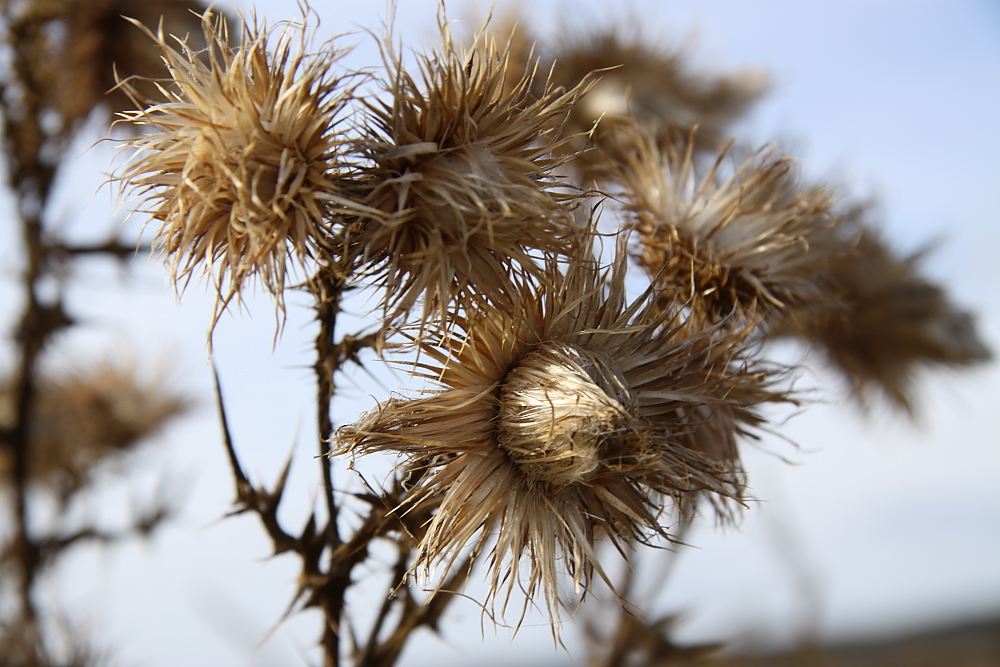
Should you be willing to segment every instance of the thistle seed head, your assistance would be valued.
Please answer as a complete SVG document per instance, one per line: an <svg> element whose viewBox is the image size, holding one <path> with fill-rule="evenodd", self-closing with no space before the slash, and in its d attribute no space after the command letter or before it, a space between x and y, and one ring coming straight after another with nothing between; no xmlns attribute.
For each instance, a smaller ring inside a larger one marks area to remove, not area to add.
<svg viewBox="0 0 1000 667"><path fill-rule="evenodd" d="M741 497L743 479L734 442L742 429L759 421L754 409L759 402L783 399L769 388L767 377L741 356L742 341L711 332L689 335L655 308L651 290L630 304L624 296L625 254L621 251L610 273L601 272L593 259L580 253L561 269L558 262L548 263L546 280L495 299L471 300L453 327L430 326L418 340L425 360L417 365L417 373L439 385L422 398L393 398L335 435L340 453L396 452L406 456L403 465L424 471L407 501L415 505L435 498L440 504L421 541L414 568L428 573L436 564L448 569L469 544L477 556L491 547L489 602L501 597L505 606L514 587L520 585L530 598L541 594L553 619L557 618L559 563L578 591L586 589L594 574L604 577L593 546L600 536L627 543L669 534L660 521L670 502L687 509L701 495L715 496L723 508Z"/></svg>
<svg viewBox="0 0 1000 667"><path fill-rule="evenodd" d="M820 307L792 310L776 324L774 335L794 335L818 346L834 366L846 377L855 397L863 403L873 387L877 387L895 406L912 413L912 385L917 369L923 365L969 366L987 361L993 357L977 331L972 315L953 304L944 289L920 275L921 253L902 258L888 246L874 227L863 219L868 215L867 206L856 206L844 214L843 254L831 262L830 274L820 285L832 297Z"/></svg>
<svg viewBox="0 0 1000 667"><path fill-rule="evenodd" d="M831 255L845 250L837 238L834 194L822 187L800 187L791 159L767 150L752 155L727 176L720 175L729 147L723 149L712 167L700 178L696 175L690 142L661 149L653 139L640 128L633 126L635 148L620 171L631 226L639 232L637 260L658 286L661 304L667 309L682 303L709 326L736 312L738 324L755 324L777 309L822 298L816 282L826 273Z"/></svg>
<svg viewBox="0 0 1000 667"><path fill-rule="evenodd" d="M534 63L524 70L511 65L510 45L499 47L480 32L469 50L456 45L442 16L440 48L418 55L419 73L408 72L390 42L382 45L388 77L382 83L386 99L371 100L369 118L362 129L368 134L359 144L369 194L364 203L381 214L370 216L354 229L350 241L365 272L387 291L383 307L389 323L405 317L419 300L424 299L420 322L446 318L448 304L471 293L493 293L509 287L512 275L539 276L538 261L551 254L567 254L580 230L569 208L576 196L552 172L561 162L552 155L562 123L581 91L579 86L567 92L545 83L536 97Z"/></svg>
<svg viewBox="0 0 1000 667"><path fill-rule="evenodd" d="M329 251L331 231L337 212L354 205L344 195L345 179L341 176L339 115L351 96L347 76L337 76L332 69L342 53L329 43L313 54L305 51L310 31L303 25L288 24L279 30L246 25L241 45L231 45L225 21L206 13L201 19L209 47L207 61L181 41L180 51L169 45L162 34L153 35L170 70L173 82L160 89L168 100L125 116L147 132L130 143L138 152L121 177L125 185L145 200L146 212L162 223L156 239L166 252L174 281L183 287L198 270L211 274L218 297L215 318L251 279L258 279L276 298L281 309L289 258L302 265ZM266 50L271 37L276 37L274 51ZM126 81L122 86L133 92L135 87Z"/></svg>
<svg viewBox="0 0 1000 667"><path fill-rule="evenodd" d="M586 178L602 179L614 175L611 167L628 147L631 137L622 121L632 121L652 132L666 127L687 134L697 126L696 149L716 151L724 141L729 125L742 116L767 89L766 77L762 72L749 70L716 77L691 72L681 53L665 49L653 40L640 34L628 34L620 28L610 27L585 32L570 30L549 54L554 82L568 88L591 76L595 81L589 92L574 108L568 120L567 133L578 137L568 146L577 151L585 147L583 136L587 135L598 150L583 151L575 162Z"/></svg>
<svg viewBox="0 0 1000 667"><path fill-rule="evenodd" d="M190 406L189 401L168 390L162 377L141 378L132 364L106 362L42 378L38 385L29 432L30 444L29 473L31 478L65 494L74 492L86 483L93 468L115 454L129 449L161 429L169 421L184 413ZM13 383L0 378L0 426L5 427L13 421L17 397ZM0 454L0 484L7 473L8 462Z"/></svg>
<svg viewBox="0 0 1000 667"><path fill-rule="evenodd" d="M600 352L594 352L560 341L550 341L542 344L519 360L517 365L508 375L500 390L497 429L498 444L531 480L559 487L571 484L591 484L615 458L616 451L636 451L634 440L643 438L643 423L639 417L637 398L613 359Z"/></svg>

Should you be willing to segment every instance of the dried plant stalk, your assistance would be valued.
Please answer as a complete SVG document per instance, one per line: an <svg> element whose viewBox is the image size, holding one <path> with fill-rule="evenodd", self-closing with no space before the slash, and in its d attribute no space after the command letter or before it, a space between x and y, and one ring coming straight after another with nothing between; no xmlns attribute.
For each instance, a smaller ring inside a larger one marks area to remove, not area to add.
<svg viewBox="0 0 1000 667"><path fill-rule="evenodd" d="M288 271L303 270L316 310L317 429L327 517L312 514L299 535L286 531L277 516L289 470L287 466L272 491L253 485L244 473L220 409L237 492L237 511L257 513L278 553L298 553L302 568L295 603L322 610L324 662L339 665L348 635L357 664L391 666L414 629L435 624L474 564L487 559L487 608L505 611L517 586L528 604L544 601L557 638L564 579L582 594L605 575L596 551L600 539L620 547L675 536L674 520L684 521L702 499L730 519L746 488L737 442L763 424L762 404L789 400L782 372L759 358L764 334L836 335L835 317L865 319L869 284L852 273L867 239L856 246L828 188L801 186L790 158L763 149L729 171L723 131L764 89L762 77L745 75L708 81L688 75L678 56L609 30L567 40L552 56L553 75L542 77L531 46L512 31L500 47L481 30L466 49L456 45L441 9L440 43L406 67L391 37L380 43L385 71L379 78L335 71L341 54L331 45L308 53L306 28L246 29L241 46L231 45L224 25L203 16L208 50L168 46L162 34L153 37L171 69L166 101L127 117L150 133L132 142L140 153L122 175L157 221L176 284L183 286L200 270L212 275L218 297L215 318L253 279L262 282L282 309ZM363 347L379 348L390 334L418 358L401 362L434 386L418 396L390 398L349 426L333 431L334 375ZM571 161L622 201L628 227L636 232L635 257L653 285L634 301L627 298L625 240L610 268L601 270L592 252L596 225L581 222L587 196L559 169ZM393 453L403 459L389 489L354 494L365 507L352 531L333 487L330 447L339 455ZM395 545L394 594L383 602L366 640L356 635L345 597L376 539ZM912 338L908 358L943 360L949 353L933 348L931 331L943 322L972 331L969 321L945 313L943 298L908 274L910 263L867 258L858 276L882 260L886 283L917 294L914 319L927 317L927 331ZM343 293L365 282L379 288L380 327L364 337L337 334ZM663 623L621 623L615 655L653 660L674 648L663 636ZM892 392L905 373L850 368L860 391L869 372ZM408 576L434 580L433 597L421 606ZM834 340L829 346L859 357L860 343ZM983 358L968 336L957 359ZM698 172L702 149L718 152L706 174ZM845 337L861 335L868 325L852 324ZM374 81L368 95L353 83Z"/></svg>

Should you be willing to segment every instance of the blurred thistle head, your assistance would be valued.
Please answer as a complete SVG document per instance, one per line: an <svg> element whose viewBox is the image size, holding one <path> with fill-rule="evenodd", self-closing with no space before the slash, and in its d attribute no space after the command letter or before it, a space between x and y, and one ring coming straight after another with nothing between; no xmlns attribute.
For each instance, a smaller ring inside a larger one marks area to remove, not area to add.
<svg viewBox="0 0 1000 667"><path fill-rule="evenodd" d="M759 71L749 70L718 77L690 72L682 53L664 48L659 42L637 33L629 34L620 26L563 30L563 37L547 55L552 64L553 81L568 88L590 76L596 80L587 94L574 108L568 120L568 131L578 137L586 133L599 150L582 152L576 163L586 177L608 177L608 159L614 159L631 138L621 121L629 119L652 131L668 128L686 133L698 126L695 149L718 150L730 125L740 118L767 89L766 75ZM578 150L584 147L579 139L569 146Z"/></svg>
<svg viewBox="0 0 1000 667"><path fill-rule="evenodd" d="M470 301L453 329L431 328L418 341L426 362L417 364L417 374L438 384L421 398L388 400L335 435L340 453L396 452L405 456L404 467L422 472L408 502L415 506L434 497L441 503L420 544L414 568L429 573L434 567L452 568L468 545L478 557L491 545L488 604L501 598L504 608L514 587L520 586L530 600L541 594L555 624L560 603L557 574L560 560L578 592L587 588L595 572L606 580L595 554L595 541L602 537L628 543L668 535L663 520L670 502L687 509L701 494L713 496L725 510L742 496L743 479L737 453L729 443L745 425L755 424L754 404L783 397L769 389L770 379L742 358L740 341L706 334L684 335L654 307L651 290L629 304L625 294L625 256L622 250L611 271L604 272L582 252L561 271L551 261L544 282L526 285L496 301ZM722 426L733 430L713 440Z"/></svg>
<svg viewBox="0 0 1000 667"><path fill-rule="evenodd" d="M30 444L29 474L33 480L47 485L63 494L72 493L88 482L91 469L114 455L130 449L144 439L153 435L172 419L184 413L190 406L189 401L168 390L162 373L142 377L133 364L107 361L89 366L47 375L38 384L29 432ZM17 399L13 383L0 380L0 426L12 422ZM7 474L7 462L0 458L0 480Z"/></svg>
<svg viewBox="0 0 1000 667"><path fill-rule="evenodd" d="M844 374L856 398L864 403L872 387L878 387L894 405L912 413L912 385L917 370L924 365L968 366L990 360L992 355L978 334L973 316L952 303L944 289L923 277L919 269L923 251L902 258L888 246L874 227L864 219L870 214L868 205L856 205L844 215L844 252L831 262L830 276L820 285L833 296L821 307L793 310L778 322L774 335L794 335L820 347L833 366Z"/></svg>
<svg viewBox="0 0 1000 667"><path fill-rule="evenodd" d="M552 156L563 121L582 90L578 86L567 92L543 82L537 95L535 63L513 65L509 45L500 48L481 31L467 50L455 43L444 15L439 19L442 42L436 49L415 55L419 72L410 73L388 37L382 45L387 77L380 84L386 95L370 100L359 146L369 191L365 204L381 213L367 217L354 228L349 241L366 273L385 289L384 312L389 323L405 316L423 298L422 322L445 318L447 306L460 296L476 293L493 293L509 287L513 274L539 275L538 260L550 255L568 253L580 231L569 205L577 196L552 174L561 161Z"/></svg>
<svg viewBox="0 0 1000 667"><path fill-rule="evenodd" d="M183 287L199 269L212 275L218 297L215 317L255 277L275 296L281 309L289 258L306 267L313 259L327 260L336 211L354 206L344 195L345 181L340 171L340 113L351 98L350 75L338 76L333 67L344 52L327 43L315 52L306 52L312 31L304 24L285 23L280 29L245 25L242 43L232 46L225 21L207 13L201 18L208 46L207 59L180 41L180 51L169 45L162 34L153 35L171 72L172 83L160 88L168 100L125 116L147 132L129 143L138 151L121 176L125 186L144 199L145 211L162 223L156 241L165 249L174 280ZM130 92L136 90L131 82L121 84Z"/></svg>
<svg viewBox="0 0 1000 667"><path fill-rule="evenodd" d="M105 105L112 115L134 109L136 99L144 102L158 96L154 81L170 77L158 47L124 17L130 17L147 26L161 25L164 33L188 37L191 49L200 50L206 45L201 36L201 22L198 15L206 6L196 0L34 0L31 11L46 22L45 38L46 66L51 73L51 101L67 126L86 118L95 107ZM135 81L131 96L117 85L117 77Z"/></svg>
<svg viewBox="0 0 1000 667"><path fill-rule="evenodd" d="M825 273L830 254L844 249L835 241L837 218L833 215L834 195L824 187L800 187L791 158L762 149L723 176L728 146L722 149L713 165L699 178L690 141L661 146L638 126L633 126L634 146L620 172L630 224L639 234L637 261L657 284L661 304L670 309L680 304L710 325L735 313L734 323L754 325L773 310L819 298L816 279Z"/></svg>

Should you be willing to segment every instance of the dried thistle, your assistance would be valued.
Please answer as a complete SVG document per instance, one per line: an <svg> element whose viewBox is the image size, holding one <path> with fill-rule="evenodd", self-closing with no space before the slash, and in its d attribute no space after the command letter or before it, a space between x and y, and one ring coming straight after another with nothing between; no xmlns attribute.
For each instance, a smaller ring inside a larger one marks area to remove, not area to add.
<svg viewBox="0 0 1000 667"><path fill-rule="evenodd" d="M592 30L588 33L568 31L550 54L555 82L568 88L590 76L596 76L596 81L584 99L575 106L568 120L567 130L576 136L587 132L599 151L584 151L576 162L586 177L607 177L610 157L612 162L631 146L632 135L621 121L630 120L651 131L670 128L686 134L698 126L696 149L717 150L723 142L729 126L743 115L767 89L766 77L761 71L747 70L715 78L690 72L680 52L669 50L638 34L627 34L619 27ZM584 143L579 139L570 146L577 150L584 148Z"/></svg>
<svg viewBox="0 0 1000 667"><path fill-rule="evenodd" d="M992 355L977 333L973 316L952 304L944 290L921 276L919 266L923 252L901 258L889 248L874 228L862 222L867 208L859 205L845 215L848 228L855 232L845 244L849 249L831 264L830 278L822 284L834 297L822 307L792 311L777 324L775 335L793 335L818 345L833 365L843 373L857 398L863 402L872 386L879 387L888 399L898 407L912 413L912 384L916 370L922 365L935 364L954 366L971 365L989 360Z"/></svg>
<svg viewBox="0 0 1000 667"><path fill-rule="evenodd" d="M417 341L429 362L417 364L418 374L440 385L420 399L390 399L335 436L340 453L398 452L406 456L404 466L422 472L408 502L439 498L440 506L420 544L414 568L429 573L434 566L452 567L467 544L480 556L493 541L489 570L489 604L502 594L504 608L514 587L521 586L529 600L540 593L555 625L559 600L557 589L559 560L578 591L587 588L595 571L605 579L593 547L600 536L632 543L668 533L661 523L667 500L684 506L702 493L721 500L739 500L743 486L738 454L728 443L748 423L755 423L754 403L781 398L767 388L768 378L740 360L740 342L704 333L687 337L656 309L651 290L632 303L625 301L625 253L621 253L609 275L598 270L594 261L578 255L561 274L550 264L546 280L536 287L524 286L496 303L481 299L469 303L453 330L432 327ZM718 434L705 423L732 427L721 443L708 440ZM712 419L719 409L732 421Z"/></svg>
<svg viewBox="0 0 1000 667"><path fill-rule="evenodd" d="M206 9L199 0L146 0L140 3L129 0L35 0L32 10L50 19L53 28L47 31L47 66L53 74L52 98L54 106L58 109L67 125L86 118L94 107L104 103L112 115L134 109L136 99L143 102L158 97L154 81L170 76L157 47L123 17L128 16L147 26L161 25L165 33L182 36L190 35L189 47L198 51L206 45L201 39L201 22L197 14ZM116 71L119 77L133 79L131 96L116 85Z"/></svg>
<svg viewBox="0 0 1000 667"><path fill-rule="evenodd" d="M820 298L816 280L825 273L830 255L844 250L836 238L833 194L823 187L800 187L791 158L766 150L754 154L725 177L720 175L729 147L722 148L713 166L699 180L693 163L691 141L661 149L640 128L633 126L635 148L620 171L631 226L640 233L636 259L658 285L661 305L669 309L683 303L697 318L713 324L735 312L737 324L755 324L770 311Z"/></svg>
<svg viewBox="0 0 1000 667"><path fill-rule="evenodd" d="M113 454L127 450L158 431L168 422L188 410L189 402L166 390L160 377L145 381L138 378L133 365L105 363L41 379L38 386L29 433L29 473L32 479L68 495L85 484L92 468ZM6 382L0 382L0 426L11 422L16 401L15 388ZM0 456L0 480L7 478L9 461Z"/></svg>
<svg viewBox="0 0 1000 667"><path fill-rule="evenodd" d="M180 51L167 44L162 33L154 36L169 67L174 84L161 90L169 100L126 115L129 121L149 130L130 144L138 150L136 159L124 170L122 179L144 202L150 215L162 223L156 240L165 248L175 283L185 285L199 268L212 275L217 295L215 319L251 278L258 278L275 297L280 310L290 257L303 266L329 250L332 220L337 209L354 206L344 195L345 179L341 176L339 115L351 97L350 75L338 76L332 69L344 52L327 43L315 54L305 51L310 35L306 25L286 24L280 29L245 25L241 45L231 46L226 21L206 13L201 20L209 47L207 65L199 54L180 41ZM272 37L276 40L272 52L266 48Z"/></svg>
<svg viewBox="0 0 1000 667"><path fill-rule="evenodd" d="M580 230L567 206L575 197L552 173L561 162L551 155L562 123L582 89L580 85L567 92L539 81L532 63L526 69L512 64L510 45L499 47L480 31L469 50L456 45L443 15L440 20L441 45L427 54L418 54L419 73L408 72L389 40L382 47L388 77L381 83L387 98L371 100L360 146L369 193L365 203L382 214L368 217L353 229L351 242L366 273L385 289L384 309L387 323L400 320L423 297L422 322L444 317L452 300L472 293L493 293L509 288L512 274L539 276L538 260L550 255L568 253Z"/></svg>

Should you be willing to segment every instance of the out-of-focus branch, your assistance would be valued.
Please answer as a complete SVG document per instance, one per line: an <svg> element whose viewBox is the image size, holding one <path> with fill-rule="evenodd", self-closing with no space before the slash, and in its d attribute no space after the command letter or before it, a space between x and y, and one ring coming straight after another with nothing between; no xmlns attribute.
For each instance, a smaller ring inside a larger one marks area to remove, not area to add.
<svg viewBox="0 0 1000 667"><path fill-rule="evenodd" d="M32 504L29 488L40 483L54 455L65 453L46 446L61 443L55 431L67 429L68 418L88 413L88 406L53 405L68 396L49 397L39 363L54 336L73 324L73 318L66 312L61 295L47 296L40 286L59 273L66 258L105 253L124 260L142 249L116 241L75 247L46 238L43 217L74 126L69 122L51 123L53 82L57 66L50 57L51 29L58 3L14 3L0 2L0 19L7 62L0 97L0 114L7 180L17 204L12 224L19 225L23 244L20 283L23 289L23 306L14 333L17 360L9 377L4 379L5 422L0 430L0 482L11 491L13 520L8 544L2 545L3 577L16 583L16 599L6 603L0 623L18 628L19 657L2 656L16 664L47 665L55 662L38 621L40 613L33 595L40 572L76 544L87 541L116 542L129 536L148 534L170 514L168 507L158 507L125 530L108 532L95 527L80 528L63 535L48 532L30 516ZM76 468L94 463L101 452L83 451L92 442L77 443L76 452L55 460L55 465L68 464L59 471L65 479L83 471ZM74 477L62 491L58 518L63 518L69 498L82 482ZM91 407L105 417L111 408L103 403ZM123 444L117 442L101 451L106 453ZM164 418L181 410L177 403ZM99 398L87 394L82 401ZM93 435L76 433L77 439Z"/></svg>
<svg viewBox="0 0 1000 667"><path fill-rule="evenodd" d="M59 537L50 537L40 540L39 545L40 561L42 565L49 565L71 547L79 543L92 542L108 545L121 542L132 537L147 537L174 514L173 508L165 504L154 507L153 511L137 518L134 524L125 529L114 531L102 530L96 527L89 527L76 530L67 535Z"/></svg>
<svg viewBox="0 0 1000 667"><path fill-rule="evenodd" d="M14 491L14 533L12 545L16 553L20 571L19 592L21 612L28 633L37 634L36 620L37 616L32 594L36 573L41 563L40 547L28 531L28 500L30 427L35 400L37 360L52 335L70 322L59 301L44 303L39 297L36 286L44 278L48 249L43 240L41 216L52 186L58 160L42 158L45 152L60 154L66 136L46 136L40 121L43 108L44 86L39 64L43 25L29 16L23 20L8 3L3 3L2 14L11 60L10 68L17 87L8 86L0 100L0 113L3 119L3 148L8 157L8 180L17 200L25 262L22 280L25 296L25 304L16 333L18 360L14 383L16 396L13 423L5 434L4 445L10 455L11 479Z"/></svg>
<svg viewBox="0 0 1000 667"><path fill-rule="evenodd" d="M110 255L122 260L134 259L149 254L152 250L152 246L148 244L128 244L118 240L110 240L104 243L88 245L59 246L57 250L70 256L101 255Z"/></svg>

